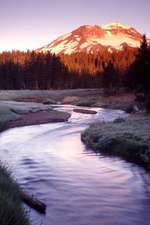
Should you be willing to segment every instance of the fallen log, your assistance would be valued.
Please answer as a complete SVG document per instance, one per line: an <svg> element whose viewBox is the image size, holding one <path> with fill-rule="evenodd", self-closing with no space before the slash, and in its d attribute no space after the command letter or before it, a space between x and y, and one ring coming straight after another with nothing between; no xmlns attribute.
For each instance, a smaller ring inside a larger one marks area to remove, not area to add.
<svg viewBox="0 0 150 225"><path fill-rule="evenodd" d="M90 114L96 114L97 112L97 111L85 109L77 108L73 109L73 111L77 113Z"/></svg>
<svg viewBox="0 0 150 225"><path fill-rule="evenodd" d="M20 195L22 200L29 206L34 209L43 214L47 213L46 212L46 204L45 204L39 200L34 197L27 194L26 192L22 191L21 191Z"/></svg>

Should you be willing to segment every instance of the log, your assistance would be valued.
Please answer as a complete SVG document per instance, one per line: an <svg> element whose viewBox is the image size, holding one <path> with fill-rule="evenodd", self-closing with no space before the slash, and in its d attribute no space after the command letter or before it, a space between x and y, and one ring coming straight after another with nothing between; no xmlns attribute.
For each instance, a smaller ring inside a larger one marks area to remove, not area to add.
<svg viewBox="0 0 150 225"><path fill-rule="evenodd" d="M84 109L79 108L76 108L72 110L77 113L90 114L97 114L97 111Z"/></svg>
<svg viewBox="0 0 150 225"><path fill-rule="evenodd" d="M22 200L29 206L34 209L43 214L47 213L46 212L46 204L45 204L36 198L27 194L26 192L22 191L21 191L20 195Z"/></svg>

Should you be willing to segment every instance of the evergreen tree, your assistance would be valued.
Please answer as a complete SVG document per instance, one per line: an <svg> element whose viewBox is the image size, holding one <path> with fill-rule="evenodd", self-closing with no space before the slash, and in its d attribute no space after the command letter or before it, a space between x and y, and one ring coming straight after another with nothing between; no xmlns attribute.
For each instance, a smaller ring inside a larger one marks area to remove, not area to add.
<svg viewBox="0 0 150 225"><path fill-rule="evenodd" d="M150 91L150 49L147 43L147 40L145 35L143 35L143 37L140 48L139 49L138 53L136 57L135 63L132 66L132 77L133 75L132 82L133 82L135 87L137 91L143 92L144 94L148 94Z"/></svg>
<svg viewBox="0 0 150 225"><path fill-rule="evenodd" d="M112 62L110 61L106 66L104 62L104 66L103 81L103 86L105 89L107 94L108 93L116 93L116 88L118 85L119 80L118 73L114 66Z"/></svg>

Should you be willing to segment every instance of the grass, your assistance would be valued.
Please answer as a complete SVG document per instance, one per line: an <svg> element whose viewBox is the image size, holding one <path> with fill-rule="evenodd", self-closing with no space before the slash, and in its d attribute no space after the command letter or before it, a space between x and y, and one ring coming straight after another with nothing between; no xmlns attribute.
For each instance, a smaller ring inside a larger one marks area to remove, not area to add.
<svg viewBox="0 0 150 225"><path fill-rule="evenodd" d="M29 225L29 224L26 213L22 207L22 203L19 195L20 191L18 186L16 182L12 179L11 175L8 171L7 169L2 166L0 166L0 225Z"/></svg>
<svg viewBox="0 0 150 225"><path fill-rule="evenodd" d="M143 116L133 116L125 120L123 119L118 119L113 122L105 123L93 124L81 134L81 138L84 143L89 147L96 151L97 151L113 155L122 157L128 159L132 161L139 161L145 164L150 165L150 118L147 114Z"/></svg>

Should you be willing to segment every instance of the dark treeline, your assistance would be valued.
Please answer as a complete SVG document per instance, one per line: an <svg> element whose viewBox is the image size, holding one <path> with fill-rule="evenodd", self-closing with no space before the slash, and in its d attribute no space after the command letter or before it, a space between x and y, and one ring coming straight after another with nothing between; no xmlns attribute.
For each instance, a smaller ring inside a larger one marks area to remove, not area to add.
<svg viewBox="0 0 150 225"><path fill-rule="evenodd" d="M76 71L70 71L67 65L62 62L59 57L51 54L49 52L44 54L42 53L37 53L33 51L32 52L28 51L28 52L13 51L11 52L4 52L0 54L0 89L55 89L78 88L95 87L99 87L102 79L97 73L93 76L86 71L82 71L82 74Z"/></svg>
<svg viewBox="0 0 150 225"><path fill-rule="evenodd" d="M78 53L70 55L62 55L58 57L49 53L37 53L33 51L22 52L20 51L4 52L0 54L0 89L55 89L78 88L94 88L105 87L111 89L117 89L122 86L126 86L133 89L138 89L144 87L145 90L149 90L150 52L145 35L144 37L139 50L123 46L125 47L123 51L117 51L112 53L105 50L95 54Z"/></svg>
<svg viewBox="0 0 150 225"><path fill-rule="evenodd" d="M143 37L143 40L136 56L136 58L133 64L131 64L131 65L126 76L126 85L133 90L135 90L136 98L137 103L138 103L140 108L145 110L150 113L150 45L149 47L145 34Z"/></svg>
<svg viewBox="0 0 150 225"><path fill-rule="evenodd" d="M53 56L49 53L45 54L36 54L38 53L27 51L29 52L12 51L14 52L3 52L0 56L0 88L3 89L40 89L59 88L65 84L61 84L62 81L66 82L65 81L68 75L66 67L60 62L59 58Z"/></svg>
<svg viewBox="0 0 150 225"><path fill-rule="evenodd" d="M150 93L150 47L147 42L146 36L144 35L142 40L141 45L137 53L135 60L131 65L128 70L126 76L126 85L130 88L142 93L145 95L149 95Z"/></svg>

